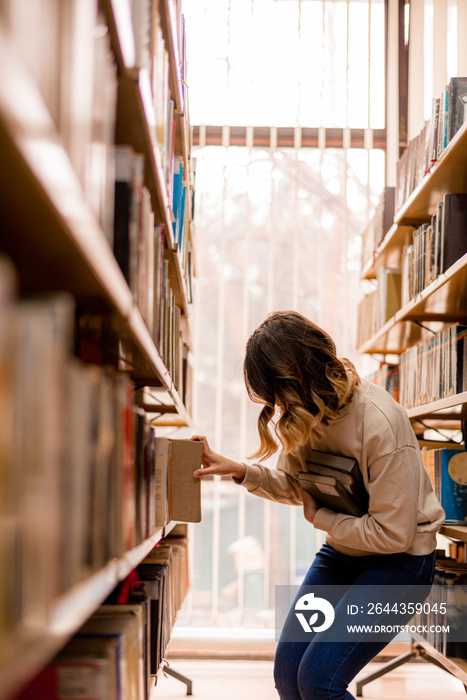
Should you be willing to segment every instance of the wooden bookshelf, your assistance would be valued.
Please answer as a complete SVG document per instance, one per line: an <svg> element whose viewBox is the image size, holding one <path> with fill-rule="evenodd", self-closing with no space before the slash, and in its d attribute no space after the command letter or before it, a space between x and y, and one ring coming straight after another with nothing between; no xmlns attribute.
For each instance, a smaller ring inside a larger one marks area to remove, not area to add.
<svg viewBox="0 0 467 700"><path fill-rule="evenodd" d="M467 253L413 299L403 307L380 329L359 348L361 353L388 354L400 354L410 347L425 340L448 325L465 322L467 318ZM467 193L467 123L465 123L451 141L438 160L395 215L394 224L363 269L361 276L364 280L376 277L379 266L394 267L401 262L403 249L410 237L410 231L429 221L436 212L437 204L442 201L446 193ZM423 421L426 425L419 427L424 430L433 424L454 430L467 416L467 391L405 410L416 430L417 421ZM419 634L412 634L413 639L426 650L428 657L455 676L467 687L467 660L447 657L438 651ZM467 543L467 525L446 525L441 526L440 534Z"/></svg>
<svg viewBox="0 0 467 700"><path fill-rule="evenodd" d="M172 212L168 202L163 173L159 148L155 144L155 137L153 133L155 126L154 112L150 95L149 77L146 72L141 71L138 82L126 79L120 79L117 128L117 139L119 143L132 145L136 151L145 153L147 179L152 198L153 206L159 215L164 225L164 229L168 250L177 253L173 237L172 220ZM181 267L180 255L174 253L170 258L171 264L170 273L172 287L174 291L177 305L181 308L184 315L188 315L188 304L185 284Z"/></svg>
<svg viewBox="0 0 467 700"><path fill-rule="evenodd" d="M134 38L125 19L131 16L131 8L128 0L105 0L104 7L110 28L113 48L119 69L119 86L117 112L116 139L119 144L130 145L138 152L144 153L146 166L146 181L151 194L153 208L157 220L164 224L167 248L174 251L176 247L174 242L172 225L173 215L169 203L162 165L162 157L155 133L156 125L151 84L148 72L135 66L134 47ZM176 35L167 0L161 3L161 20L170 62L171 93L175 102L176 137L175 146L176 153L181 154L184 160L185 173L189 173L189 145L187 119L184 108L181 90L180 65L179 61ZM187 296L179 256L172 256L172 271L171 280L177 304L187 315ZM188 189L189 203L191 200L191 193Z"/></svg>
<svg viewBox="0 0 467 700"><path fill-rule="evenodd" d="M467 122L461 128L449 143L439 159L408 198L401 209L396 213L395 220L397 224L419 224L428 221L435 212L437 203L442 201L444 194L450 192L458 193L467 192L467 170L465 166L467 155Z"/></svg>
<svg viewBox="0 0 467 700"><path fill-rule="evenodd" d="M158 530L154 535L119 559L112 560L102 569L74 587L57 601L50 612L47 628L34 639L22 640L12 643L7 657L3 659L0 668L0 676L2 680L0 687L0 700L7 700L16 689L34 677L55 655L107 597L119 582L123 580L148 554L160 540L172 530L176 523L172 522Z"/></svg>
<svg viewBox="0 0 467 700"><path fill-rule="evenodd" d="M384 326L367 341L359 347L359 352L366 353L401 353L409 346L414 344L422 339L421 327L412 322L418 322L436 332L449 323L467 319L467 253L406 305L399 310Z"/></svg>
<svg viewBox="0 0 467 700"><path fill-rule="evenodd" d="M10 258L17 272L18 296L66 290L75 298L78 318L96 317L104 321L98 343L111 359L101 361L130 374L135 385L154 387L160 399L159 409L167 425L184 426L191 424L191 418L144 320L115 256L105 232L92 208L66 149L65 142L36 83L13 42L0 23L0 62L4 68L0 77L0 145L2 164L0 170L1 252ZM169 280L176 304L182 311L181 325L184 339L189 342L189 308L182 265L173 240L172 221L160 151L156 143L153 99L149 75L135 65L135 45L131 22L130 0L99 0L106 18L119 76L116 143L130 145L145 156L145 184L149 191L156 222L164 225L169 263ZM48 612L46 626L35 636L25 638L23 626L18 633L8 628L9 622L2 619L0 675L0 700L6 700L48 663L114 589L177 523L170 523L138 546L113 560L56 600ZM185 117L177 120L182 157L189 163L188 125ZM171 71L180 90L180 71L173 57ZM133 385L128 382L127 421L133 407L130 396ZM57 473L67 464L64 458L57 467ZM127 480L132 465L126 465ZM176 30L166 19L171 32Z"/></svg>
<svg viewBox="0 0 467 700"><path fill-rule="evenodd" d="M2 236L2 249L16 262L23 291L57 290L68 289L76 298L78 303L99 313L115 313L122 331L131 341L135 356L145 358L144 366L134 374L141 375L167 389L187 421L188 416L173 385L172 380L148 331L111 249L93 213L83 199L82 190L55 126L35 85L29 78L7 39L0 31L0 61L12 67L0 81L0 145L4 164L0 171L0 189L2 193L2 218L10 224L16 235ZM187 315L187 302L178 254L171 256L171 278L177 303ZM16 182L23 183L20 191L16 186ZM36 133L41 135L40 140L34 138ZM142 94L136 89L133 94Z"/></svg>

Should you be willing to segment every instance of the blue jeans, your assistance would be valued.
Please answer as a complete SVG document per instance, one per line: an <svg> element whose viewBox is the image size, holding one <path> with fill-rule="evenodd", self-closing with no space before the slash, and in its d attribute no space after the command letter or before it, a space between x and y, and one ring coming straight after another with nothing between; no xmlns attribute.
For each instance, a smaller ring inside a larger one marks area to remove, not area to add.
<svg viewBox="0 0 467 700"><path fill-rule="evenodd" d="M387 642L368 641L369 636L362 632L359 642L331 642L319 641L326 632L317 632L310 642L287 641L285 632L289 620L296 615L293 606L289 613L276 650L274 670L275 684L281 700L356 700L346 688L358 672L386 646ZM414 556L406 553L386 554L375 554L359 557L350 556L338 552L328 544L324 544L316 556L303 582L302 586L319 585L334 585L349 586L353 584L374 586L385 585L431 585L434 577L435 553L422 556ZM338 618L340 605L346 605L345 595L334 609Z"/></svg>

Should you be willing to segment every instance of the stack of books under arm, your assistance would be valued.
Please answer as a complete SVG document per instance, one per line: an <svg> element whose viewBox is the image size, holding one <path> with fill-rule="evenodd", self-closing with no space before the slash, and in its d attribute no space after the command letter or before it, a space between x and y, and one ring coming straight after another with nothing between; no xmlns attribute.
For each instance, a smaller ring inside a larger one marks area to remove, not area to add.
<svg viewBox="0 0 467 700"><path fill-rule="evenodd" d="M344 456L331 454L313 450L311 458L306 464L307 472L298 472L298 479L302 487L317 500L320 505L340 513L346 513L359 517L368 511L368 496L358 464L355 459Z"/></svg>
<svg viewBox="0 0 467 700"><path fill-rule="evenodd" d="M162 665L176 616L183 602L189 585L188 550L185 526L177 526L171 535L160 542L144 560L97 610L49 665L16 696L14 700L37 700L41 698L52 700L89 698L93 700L149 700L151 691L151 675L157 674Z"/></svg>
<svg viewBox="0 0 467 700"><path fill-rule="evenodd" d="M134 404L134 384L126 374L84 362L73 355L75 328L75 306L73 298L67 293L54 293L19 301L15 297L15 271L7 259L1 258L0 263L0 406L3 418L1 422L0 499L0 567L5 572L0 589L0 660L14 639L35 637L46 628L52 608L59 596L152 535L171 519L200 518L200 480L193 477L193 471L201 464L202 444L190 441L174 441L173 452L157 458L160 440L144 412Z"/></svg>
<svg viewBox="0 0 467 700"><path fill-rule="evenodd" d="M409 196L440 157L447 146L466 120L467 88L467 77L453 77L440 97L433 99L432 117L426 123L420 134L410 142L398 162L397 169L397 182L395 198L395 210L399 211Z"/></svg>
<svg viewBox="0 0 467 700"><path fill-rule="evenodd" d="M413 242L404 249L402 260L402 305L406 304L448 269L467 252L467 194L461 193L447 193L437 205L436 212L430 221L417 228L413 233Z"/></svg>
<svg viewBox="0 0 467 700"><path fill-rule="evenodd" d="M410 408L465 392L467 388L466 366L467 350L467 326L460 324L455 324L435 334L422 343L409 348L400 355L400 402L406 408Z"/></svg>

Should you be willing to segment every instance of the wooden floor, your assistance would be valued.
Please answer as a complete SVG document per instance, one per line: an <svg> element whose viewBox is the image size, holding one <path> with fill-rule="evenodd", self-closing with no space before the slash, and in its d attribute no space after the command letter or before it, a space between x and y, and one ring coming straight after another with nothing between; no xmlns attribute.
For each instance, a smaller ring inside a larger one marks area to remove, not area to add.
<svg viewBox="0 0 467 700"><path fill-rule="evenodd" d="M272 661L187 660L179 659L170 663L173 669L191 678L193 682L193 699L200 700L278 700L272 678ZM382 678L374 681L363 689L363 700L466 700L467 696L462 683L445 672L431 664L424 662L417 662L404 665L392 671ZM167 700L186 697L186 686L171 677L161 677L153 694L152 700ZM371 663L361 674L363 676L377 668L378 664ZM349 689L355 694L355 682Z"/></svg>

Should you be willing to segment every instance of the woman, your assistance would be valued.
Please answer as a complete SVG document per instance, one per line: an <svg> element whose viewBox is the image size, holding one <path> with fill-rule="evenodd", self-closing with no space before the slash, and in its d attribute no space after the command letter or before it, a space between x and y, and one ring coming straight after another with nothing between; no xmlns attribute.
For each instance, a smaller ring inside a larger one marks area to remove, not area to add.
<svg viewBox="0 0 467 700"><path fill-rule="evenodd" d="M436 534L444 519L444 512L434 494L407 414L384 390L360 379L350 360L337 358L335 346L328 334L295 311L272 313L248 339L244 364L244 377L250 399L263 405L258 420L260 447L253 456L264 460L279 448L269 427L275 423L274 431L283 448L276 469L236 462L212 451L205 437L193 436L204 443L203 468L194 473L201 478L209 474L228 475L255 495L288 504L303 505L305 518L317 528L326 532L326 542L316 556L303 582L303 586L322 584L388 586L398 584L402 586L432 584L434 572ZM296 615L292 607L277 647L274 672L276 687L282 700L352 700L347 689L349 682L388 643L376 641L364 635L356 641L326 641L328 632L317 632L308 642L291 640L286 631ZM298 471L305 471L313 450L356 458L369 496L369 512L360 517L337 513L321 506L299 486Z"/></svg>

